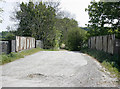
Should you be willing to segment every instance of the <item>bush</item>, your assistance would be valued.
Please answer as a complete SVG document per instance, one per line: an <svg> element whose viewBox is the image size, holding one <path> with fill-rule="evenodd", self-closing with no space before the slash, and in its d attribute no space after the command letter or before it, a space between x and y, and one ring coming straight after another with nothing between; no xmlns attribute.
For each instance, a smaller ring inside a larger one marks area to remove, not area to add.
<svg viewBox="0 0 120 89"><path fill-rule="evenodd" d="M11 61L10 60L8 56L6 55L2 55L1 58L1 64L7 63Z"/></svg>
<svg viewBox="0 0 120 89"><path fill-rule="evenodd" d="M13 53L7 54L9 55L5 54L0 55L0 65L3 64L11 62L17 59L25 57L20 53L16 53L12 52Z"/></svg>
<svg viewBox="0 0 120 89"><path fill-rule="evenodd" d="M79 28L75 28L75 29L69 31L68 33L67 42L66 47L67 45L67 49L72 50L76 50L77 51L78 49L79 51L86 39L86 31L83 30Z"/></svg>

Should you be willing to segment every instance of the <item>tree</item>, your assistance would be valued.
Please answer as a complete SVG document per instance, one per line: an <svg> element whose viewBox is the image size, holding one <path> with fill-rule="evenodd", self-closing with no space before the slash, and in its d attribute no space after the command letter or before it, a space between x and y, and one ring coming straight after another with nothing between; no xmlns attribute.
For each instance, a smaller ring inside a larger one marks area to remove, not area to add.
<svg viewBox="0 0 120 89"><path fill-rule="evenodd" d="M8 33L4 39L7 40L15 40L15 35L13 33L9 32Z"/></svg>
<svg viewBox="0 0 120 89"><path fill-rule="evenodd" d="M21 10L17 12L16 13L16 19L18 19L20 21L19 26L18 30L17 28L18 34L16 35L19 35L22 36L20 35L25 36L31 36L32 35L31 26L32 28L33 18L34 12L32 11L33 9L32 5L33 7L33 3L31 2L30 1L28 5L22 2L22 4L20 4L20 8Z"/></svg>
<svg viewBox="0 0 120 89"><path fill-rule="evenodd" d="M9 31L2 31L2 40L15 40L15 36L13 32Z"/></svg>
<svg viewBox="0 0 120 89"><path fill-rule="evenodd" d="M80 50L80 49L84 43L86 39L86 31L82 29L77 27L78 28L75 28L71 30L68 31L68 34L67 45L66 45L69 50Z"/></svg>
<svg viewBox="0 0 120 89"><path fill-rule="evenodd" d="M120 3L118 2L97 2L99 3L95 2L91 2L91 6L90 4L86 10L87 11L88 11L89 16L90 20L88 26L91 30L88 32L92 35L91 36L99 35L112 34L116 33L117 34L119 34L120 32L120 14L119 16L120 10L119 11L120 7Z"/></svg>
<svg viewBox="0 0 120 89"><path fill-rule="evenodd" d="M9 31L12 29L10 28L12 27L8 26L5 28Z"/></svg>
<svg viewBox="0 0 120 89"><path fill-rule="evenodd" d="M56 29L60 31L61 33L61 43L67 44L66 43L67 39L68 31L73 29L74 31L74 28L78 27L78 24L76 20L67 18L63 18L59 19L60 18L56 19L56 21L55 25Z"/></svg>
<svg viewBox="0 0 120 89"><path fill-rule="evenodd" d="M49 6L55 9L55 13L58 14L60 11L59 4L60 6L60 1L59 0L51 1L53 0L48 0L44 2L43 3L48 7Z"/></svg>
<svg viewBox="0 0 120 89"><path fill-rule="evenodd" d="M52 7L48 5L47 7L43 2L40 2L36 4L32 3L34 2L24 3L23 2L20 4L20 8L21 10L15 13L17 14L16 17L19 21L20 21L18 30L17 31L18 34L17 35L27 36L31 36L36 38L37 39L42 40L45 46L43 47L47 48L55 46L54 45L55 33L54 29L55 19L56 14L55 13L55 9Z"/></svg>
<svg viewBox="0 0 120 89"><path fill-rule="evenodd" d="M34 2L30 2L28 3L21 3L20 6L20 11L17 11L16 14L16 19L20 21L17 31L13 32L17 35L24 36L31 36L39 40L42 40L44 45L44 48L48 49L49 48L59 48L58 45L59 47L61 43L67 44L68 34L69 31L71 30L75 30L75 28L78 28L78 24L77 21L72 18L67 17L63 18L62 15L57 14L60 12L58 7L59 5L59 3L57 2L40 2L32 3Z"/></svg>

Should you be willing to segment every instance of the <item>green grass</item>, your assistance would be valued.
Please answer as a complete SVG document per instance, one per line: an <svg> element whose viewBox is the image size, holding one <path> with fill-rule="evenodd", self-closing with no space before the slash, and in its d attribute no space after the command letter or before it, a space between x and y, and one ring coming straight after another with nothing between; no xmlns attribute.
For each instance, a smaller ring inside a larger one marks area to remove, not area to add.
<svg viewBox="0 0 120 89"><path fill-rule="evenodd" d="M108 54L110 53L105 53L105 52L92 49L87 48L83 48L82 50L81 48L81 52L85 53L95 58L109 71L113 77L117 77L120 83L120 56L116 55Z"/></svg>
<svg viewBox="0 0 120 89"><path fill-rule="evenodd" d="M36 48L32 48L34 49L25 50L20 52L14 53L16 52L12 52L9 54L4 54L0 55L0 65L2 65L13 61L21 58L24 58L24 56L30 55L40 51L59 51L56 49L46 49Z"/></svg>

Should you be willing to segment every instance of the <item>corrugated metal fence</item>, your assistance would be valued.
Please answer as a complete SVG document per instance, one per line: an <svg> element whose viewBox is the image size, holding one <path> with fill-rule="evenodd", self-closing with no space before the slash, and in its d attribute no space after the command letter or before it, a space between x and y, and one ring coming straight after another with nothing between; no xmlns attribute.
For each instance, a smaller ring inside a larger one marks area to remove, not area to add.
<svg viewBox="0 0 120 89"><path fill-rule="evenodd" d="M119 54L120 56L120 39L115 39L115 45L114 52L115 54Z"/></svg>
<svg viewBox="0 0 120 89"><path fill-rule="evenodd" d="M35 48L35 38L30 37L26 37L16 36L16 52L27 49L34 48Z"/></svg>
<svg viewBox="0 0 120 89"><path fill-rule="evenodd" d="M27 49L29 49L37 47L43 48L43 42L40 40L35 40L35 38L30 37L26 37L16 36L16 40L12 40L0 41L0 54L4 53L8 54L12 52L16 52L21 51Z"/></svg>
<svg viewBox="0 0 120 89"><path fill-rule="evenodd" d="M108 53L115 54L119 54L120 56L120 49L119 51L120 47L120 40L117 40L115 37L115 35L106 35L104 36L98 36L90 37L90 39L88 41L88 47L94 49L101 50Z"/></svg>

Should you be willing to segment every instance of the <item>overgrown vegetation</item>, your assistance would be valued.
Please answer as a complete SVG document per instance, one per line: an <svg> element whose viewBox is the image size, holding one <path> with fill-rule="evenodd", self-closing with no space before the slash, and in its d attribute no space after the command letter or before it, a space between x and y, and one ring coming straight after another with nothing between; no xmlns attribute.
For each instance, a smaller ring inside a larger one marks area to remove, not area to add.
<svg viewBox="0 0 120 89"><path fill-rule="evenodd" d="M32 48L34 49L25 50L17 53L13 52L9 54L4 54L0 55L0 65L8 63L21 58L24 58L24 56L30 55L40 51L56 51L56 49L52 49L46 50L48 49L44 50L46 49L36 48Z"/></svg>
<svg viewBox="0 0 120 89"><path fill-rule="evenodd" d="M85 42L87 38L86 37L86 33L88 33L84 30L80 28L76 28L74 29L73 29L69 31L68 32L67 42L66 45L67 49L72 50L76 50L74 51L79 50L80 50L80 49L83 45Z"/></svg>
<svg viewBox="0 0 120 89"><path fill-rule="evenodd" d="M83 48L81 51L81 52L86 53L95 58L109 71L111 72L111 73L114 77L118 77L118 78L120 82L120 56L116 55L109 54L102 51L100 51L92 49L87 48Z"/></svg>

